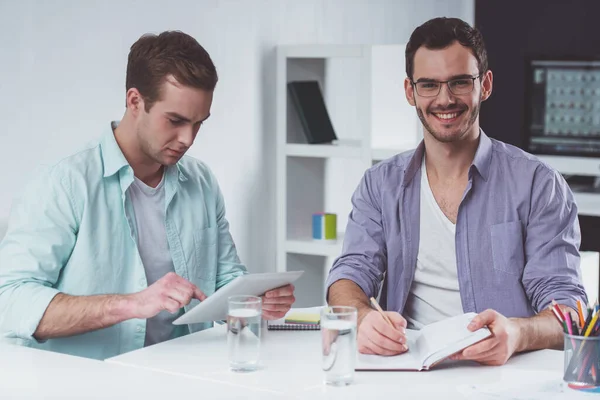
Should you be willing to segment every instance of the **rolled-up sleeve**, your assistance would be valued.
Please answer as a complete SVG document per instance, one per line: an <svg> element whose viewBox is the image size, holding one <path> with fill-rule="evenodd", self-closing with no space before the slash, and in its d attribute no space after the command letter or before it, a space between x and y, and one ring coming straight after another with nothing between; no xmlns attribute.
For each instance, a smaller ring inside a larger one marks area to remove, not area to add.
<svg viewBox="0 0 600 400"><path fill-rule="evenodd" d="M577 210L573 195L564 179L556 172L552 170L538 171L532 189L532 201L525 242L526 262L523 278L523 285L534 309L539 312L547 308L553 299L560 303L576 309L576 301L580 299L587 302L587 297L581 279L579 248L581 238Z"/></svg>
<svg viewBox="0 0 600 400"><path fill-rule="evenodd" d="M373 176L373 170L368 170L363 177L352 197L352 210L349 217L344 239L342 254L335 261L329 273L326 285L327 291L332 284L341 279L347 279L356 283L365 293L368 297L377 296L387 263L386 247L382 222L380 187L377 181Z"/></svg>
<svg viewBox="0 0 600 400"><path fill-rule="evenodd" d="M59 291L54 288L61 270L69 258L75 244L77 228L77 220L70 191L63 184L63 178L52 169L30 185L18 201L13 205L5 238L0 243L0 335L7 338L16 338L26 340L36 340L32 337L50 302Z"/></svg>

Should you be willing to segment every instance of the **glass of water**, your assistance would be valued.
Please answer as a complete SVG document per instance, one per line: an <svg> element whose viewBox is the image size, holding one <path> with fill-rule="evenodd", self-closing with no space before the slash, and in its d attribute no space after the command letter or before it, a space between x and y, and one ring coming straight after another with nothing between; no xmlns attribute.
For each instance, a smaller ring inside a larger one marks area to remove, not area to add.
<svg viewBox="0 0 600 400"><path fill-rule="evenodd" d="M321 311L322 353L322 367L325 373L324 379L325 383L337 386L349 385L353 381L357 352L357 310L355 307L339 306L332 306L330 307L324 307Z"/></svg>
<svg viewBox="0 0 600 400"><path fill-rule="evenodd" d="M262 301L260 297L243 295L241 296L232 296L228 298L227 337L228 349L230 369L234 371L252 371L258 368L260 353L261 329Z"/></svg>

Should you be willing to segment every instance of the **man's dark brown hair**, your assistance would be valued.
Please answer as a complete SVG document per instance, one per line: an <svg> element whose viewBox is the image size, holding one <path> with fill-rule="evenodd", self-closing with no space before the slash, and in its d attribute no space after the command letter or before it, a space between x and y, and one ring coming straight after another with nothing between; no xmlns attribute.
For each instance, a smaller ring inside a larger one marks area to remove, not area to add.
<svg viewBox="0 0 600 400"><path fill-rule="evenodd" d="M166 31L158 35L150 34L145 34L132 45L129 53L126 76L126 89L135 88L139 91L144 100L146 113L150 110L155 102L161 99L160 87L169 76L173 76L182 85L213 92L218 80L216 69L208 53L194 38L180 31Z"/></svg>
<svg viewBox="0 0 600 400"><path fill-rule="evenodd" d="M467 23L457 18L438 17L430 20L415 29L412 34L406 47L405 54L406 73L409 79L413 80L414 66L414 56L418 49L422 46L428 49L443 49L449 46L456 41L465 47L469 48L477 59L478 64L479 74L482 75L487 72L488 68L487 54L481 33Z"/></svg>

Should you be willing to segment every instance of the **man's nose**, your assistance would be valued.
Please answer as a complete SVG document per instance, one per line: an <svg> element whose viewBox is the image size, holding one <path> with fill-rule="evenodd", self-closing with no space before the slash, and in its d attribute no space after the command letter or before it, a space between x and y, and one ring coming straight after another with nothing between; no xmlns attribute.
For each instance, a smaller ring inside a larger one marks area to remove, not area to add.
<svg viewBox="0 0 600 400"><path fill-rule="evenodd" d="M437 97L437 102L441 105L455 104L456 100L454 96L450 90L448 83L443 83L440 89L440 92Z"/></svg>
<svg viewBox="0 0 600 400"><path fill-rule="evenodd" d="M193 126L190 125L190 126L180 130L179 134L178 135L178 141L182 144L187 148L191 147L193 143L194 139L194 130Z"/></svg>

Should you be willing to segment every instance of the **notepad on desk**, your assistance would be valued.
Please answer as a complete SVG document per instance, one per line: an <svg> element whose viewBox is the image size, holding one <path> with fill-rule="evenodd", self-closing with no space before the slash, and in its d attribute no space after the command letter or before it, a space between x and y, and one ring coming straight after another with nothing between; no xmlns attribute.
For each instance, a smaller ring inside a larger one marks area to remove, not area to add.
<svg viewBox="0 0 600 400"><path fill-rule="evenodd" d="M320 330L320 313L321 307L314 307L310 308L305 308L291 309L284 318L267 322L267 326L269 330Z"/></svg>
<svg viewBox="0 0 600 400"><path fill-rule="evenodd" d="M409 350L405 353L395 356L384 356L359 354L356 367L357 371L384 370L393 371L412 370L416 371L429 370L431 367L458 352L490 336L491 332L485 327L474 332L468 331L467 326L477 314L473 313L467 313L440 321L426 326L420 330L406 330Z"/></svg>

